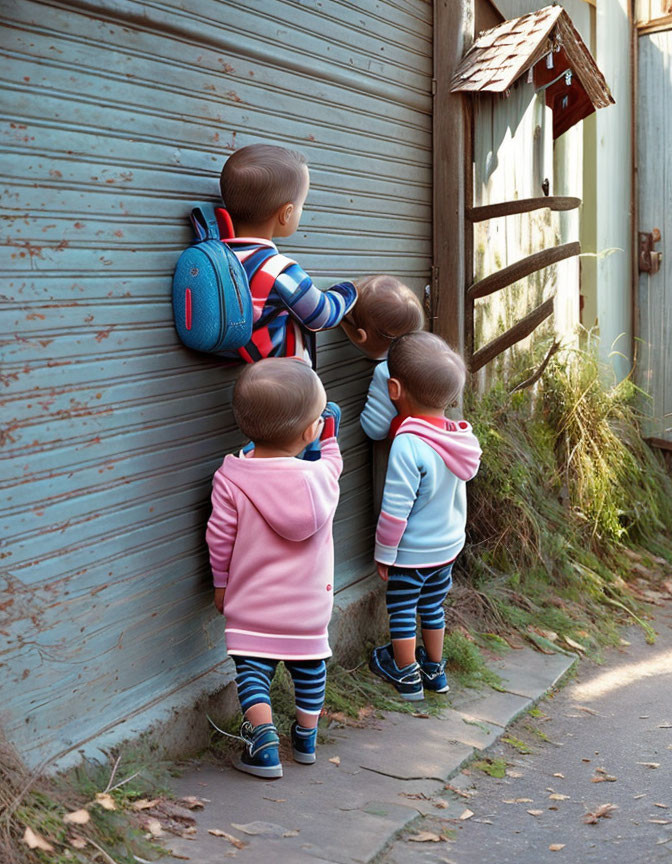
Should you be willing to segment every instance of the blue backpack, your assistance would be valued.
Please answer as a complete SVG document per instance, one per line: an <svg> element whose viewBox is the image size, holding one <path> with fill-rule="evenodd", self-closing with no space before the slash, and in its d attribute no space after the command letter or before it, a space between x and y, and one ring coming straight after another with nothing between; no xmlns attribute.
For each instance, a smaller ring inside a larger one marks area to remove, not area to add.
<svg viewBox="0 0 672 864"><path fill-rule="evenodd" d="M187 348L202 352L216 353L238 349L248 343L252 335L253 307L248 281L243 267L236 256L220 238L220 232L214 207L210 204L202 204L192 209L190 218L196 235L194 242L180 255L173 278L172 301L175 326L180 339Z"/></svg>

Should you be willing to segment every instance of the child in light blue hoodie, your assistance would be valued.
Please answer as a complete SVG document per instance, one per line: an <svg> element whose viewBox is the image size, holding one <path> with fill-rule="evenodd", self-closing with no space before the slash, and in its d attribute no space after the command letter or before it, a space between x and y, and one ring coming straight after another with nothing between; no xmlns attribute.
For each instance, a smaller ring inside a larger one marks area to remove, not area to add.
<svg viewBox="0 0 672 864"><path fill-rule="evenodd" d="M477 473L482 451L467 421L454 422L445 418L445 410L459 399L467 376L462 359L438 336L419 330L393 341L388 353L388 394L397 412L390 426L392 441L376 537L375 558L379 575L387 584L387 607L390 620L391 643L374 649L369 666L373 672L392 684L405 699L412 701L424 698L424 687L439 693L449 690L444 670L443 641L445 629L444 602L452 584L451 568L465 541L466 507L466 482ZM420 614L423 645L416 650L416 616Z"/></svg>

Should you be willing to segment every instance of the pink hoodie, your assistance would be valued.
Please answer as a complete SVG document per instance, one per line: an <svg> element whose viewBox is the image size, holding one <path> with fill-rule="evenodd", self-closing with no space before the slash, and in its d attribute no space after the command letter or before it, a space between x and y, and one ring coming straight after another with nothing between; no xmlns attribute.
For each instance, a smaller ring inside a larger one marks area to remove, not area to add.
<svg viewBox="0 0 672 864"><path fill-rule="evenodd" d="M342 461L336 437L322 440L320 460L312 462L286 457L256 459L252 457L227 455L213 479L212 510L206 533L215 587L226 587L224 606L228 654L295 660L327 658L331 655L327 630L333 605L333 548L332 523L339 496L338 479L342 469Z"/></svg>

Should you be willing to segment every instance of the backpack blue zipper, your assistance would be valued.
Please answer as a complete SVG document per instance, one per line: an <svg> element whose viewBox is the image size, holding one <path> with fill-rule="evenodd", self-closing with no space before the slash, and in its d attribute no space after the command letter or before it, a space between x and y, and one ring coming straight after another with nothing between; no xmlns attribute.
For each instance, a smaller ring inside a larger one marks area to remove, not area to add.
<svg viewBox="0 0 672 864"><path fill-rule="evenodd" d="M216 344L209 350L213 351L220 347L224 338L224 334L225 322L223 313L225 305L223 301L224 290L217 263L205 241L198 245L209 260L214 270L221 301L220 304L220 316L219 335ZM235 290L241 316L244 314L243 306L237 279L235 277L226 253L222 249L221 254L224 256L232 278L232 282Z"/></svg>

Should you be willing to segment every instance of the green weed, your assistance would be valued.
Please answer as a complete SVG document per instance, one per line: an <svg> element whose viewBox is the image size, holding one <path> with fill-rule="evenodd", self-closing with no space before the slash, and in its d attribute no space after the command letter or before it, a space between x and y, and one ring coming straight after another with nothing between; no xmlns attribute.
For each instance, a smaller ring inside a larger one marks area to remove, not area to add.
<svg viewBox="0 0 672 864"><path fill-rule="evenodd" d="M543 650L576 650L565 638L579 643L595 659L603 646L618 643L620 625L629 619L641 625L650 640L654 634L645 619L646 610L628 584L633 574L633 560L647 561L662 574L672 555L672 480L641 437L637 390L629 380L609 386L594 351L560 351L552 360L535 391L526 390L510 393L501 381L483 395L470 394L464 409L483 447L482 466L469 487L468 543L456 566L455 589L448 615L452 624L501 636L517 630ZM530 374L520 357L513 366L521 380ZM528 367L537 363L529 357Z"/></svg>
<svg viewBox="0 0 672 864"><path fill-rule="evenodd" d="M507 765L506 761L502 759L496 759L494 760L489 758L476 761L471 764L472 768L482 771L492 777L499 778L505 777Z"/></svg>
<svg viewBox="0 0 672 864"><path fill-rule="evenodd" d="M462 686L472 688L486 685L495 686L501 686L503 680L487 666L481 652L476 644L458 631L447 632L444 641L444 656L446 660L446 669L452 679Z"/></svg>
<svg viewBox="0 0 672 864"><path fill-rule="evenodd" d="M508 744L520 753L524 755L530 754L534 752L532 747L522 740L510 735L501 737L501 741Z"/></svg>

